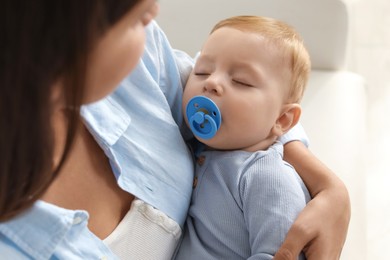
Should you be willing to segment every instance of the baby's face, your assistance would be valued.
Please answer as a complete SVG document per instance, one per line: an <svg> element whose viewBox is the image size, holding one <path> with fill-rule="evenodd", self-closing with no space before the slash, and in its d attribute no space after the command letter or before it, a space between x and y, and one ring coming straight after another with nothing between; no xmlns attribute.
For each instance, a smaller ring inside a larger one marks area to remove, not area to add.
<svg viewBox="0 0 390 260"><path fill-rule="evenodd" d="M284 101L288 95L291 73L283 58L281 53L277 48L257 34L245 32L236 29L224 27L212 33L207 40L186 85L183 97L183 108L185 114L185 107L191 98L198 95L205 96L213 100L220 109L222 117L222 124L216 135L209 140L198 139L206 144L216 149L231 150L238 149L252 151L266 148L277 138L272 130L283 109Z"/></svg>

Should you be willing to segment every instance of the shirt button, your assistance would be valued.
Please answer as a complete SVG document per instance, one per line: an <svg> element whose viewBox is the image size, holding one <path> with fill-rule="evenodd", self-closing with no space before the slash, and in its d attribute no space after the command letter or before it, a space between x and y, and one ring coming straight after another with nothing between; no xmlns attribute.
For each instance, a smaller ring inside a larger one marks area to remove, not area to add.
<svg viewBox="0 0 390 260"><path fill-rule="evenodd" d="M78 216L74 218L73 221L73 225L75 225L80 224L83 220L83 218Z"/></svg>
<svg viewBox="0 0 390 260"><path fill-rule="evenodd" d="M200 156L197 160L197 164L200 166L202 166L204 164L205 160L205 156Z"/></svg>
<svg viewBox="0 0 390 260"><path fill-rule="evenodd" d="M196 177L194 177L193 184L193 188L195 188L197 186L198 178Z"/></svg>

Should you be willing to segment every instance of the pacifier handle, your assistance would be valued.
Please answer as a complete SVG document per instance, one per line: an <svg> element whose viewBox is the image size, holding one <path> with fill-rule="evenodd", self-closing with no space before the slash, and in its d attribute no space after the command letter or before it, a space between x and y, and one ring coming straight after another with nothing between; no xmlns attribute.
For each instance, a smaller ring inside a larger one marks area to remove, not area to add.
<svg viewBox="0 0 390 260"><path fill-rule="evenodd" d="M191 129L194 134L199 137L203 139L210 139L215 136L221 124L221 114L219 109L215 103L210 99L206 97L202 96L194 96L188 103L186 109L186 115Z"/></svg>

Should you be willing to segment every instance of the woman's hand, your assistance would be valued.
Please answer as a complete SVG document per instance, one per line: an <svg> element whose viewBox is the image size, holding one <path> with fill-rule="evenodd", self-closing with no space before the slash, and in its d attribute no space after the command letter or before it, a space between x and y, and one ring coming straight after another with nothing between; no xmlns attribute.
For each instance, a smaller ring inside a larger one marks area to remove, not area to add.
<svg viewBox="0 0 390 260"><path fill-rule="evenodd" d="M301 142L294 141L285 145L284 159L293 165L305 183L309 190L313 199L308 204L300 214L290 229L284 242L274 258L276 260L285 260L296 259L302 250L308 260L328 260L339 259L346 238L351 212L348 192L343 182L328 168L311 153Z"/></svg>

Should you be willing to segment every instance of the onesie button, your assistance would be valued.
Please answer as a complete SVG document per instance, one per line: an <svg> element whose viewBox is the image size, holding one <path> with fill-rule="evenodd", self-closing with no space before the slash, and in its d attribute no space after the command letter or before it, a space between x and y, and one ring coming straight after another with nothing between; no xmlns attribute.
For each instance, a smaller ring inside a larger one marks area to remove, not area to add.
<svg viewBox="0 0 390 260"><path fill-rule="evenodd" d="M197 160L197 164L200 166L202 166L204 164L205 160L205 156L200 156Z"/></svg>
<svg viewBox="0 0 390 260"><path fill-rule="evenodd" d="M197 186L198 178L196 177L194 177L193 184L193 188L195 188Z"/></svg>

